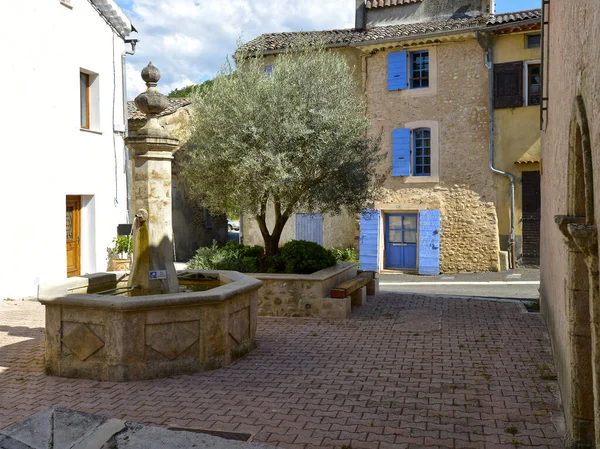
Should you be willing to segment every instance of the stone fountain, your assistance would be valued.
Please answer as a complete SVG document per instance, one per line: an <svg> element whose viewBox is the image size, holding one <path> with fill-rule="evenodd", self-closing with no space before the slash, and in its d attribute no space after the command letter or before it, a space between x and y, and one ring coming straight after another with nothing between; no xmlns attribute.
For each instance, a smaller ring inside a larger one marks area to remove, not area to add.
<svg viewBox="0 0 600 449"><path fill-rule="evenodd" d="M155 89L161 74L151 63L141 72L148 89L135 99L136 106L149 117L144 126L125 140L131 151L132 204L135 215L133 222L133 261L131 273L98 273L40 285L37 298L46 308L45 349L45 368L48 375L122 381L162 377L223 367L253 349L256 329L257 293L263 282L237 272L188 270L176 273L173 260L171 212L171 163L179 142L158 122L157 117L168 105L167 99ZM186 284L188 291L180 292L180 284Z"/></svg>

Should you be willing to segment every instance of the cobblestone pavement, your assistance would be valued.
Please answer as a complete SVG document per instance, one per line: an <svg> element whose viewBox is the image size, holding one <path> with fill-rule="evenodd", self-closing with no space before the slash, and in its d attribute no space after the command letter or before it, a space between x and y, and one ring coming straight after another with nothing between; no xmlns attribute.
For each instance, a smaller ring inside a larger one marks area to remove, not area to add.
<svg viewBox="0 0 600 449"><path fill-rule="evenodd" d="M35 302L0 301L0 428L8 426L47 406L58 405L146 424L252 433L253 440L292 449L331 448L481 448L557 448L564 447L553 422L560 422L561 414L549 341L540 315L526 313L521 304L460 299L439 299L382 292L346 321L289 318L259 318L258 349L227 368L211 372L149 381L117 383L47 377L43 372L43 307Z"/></svg>

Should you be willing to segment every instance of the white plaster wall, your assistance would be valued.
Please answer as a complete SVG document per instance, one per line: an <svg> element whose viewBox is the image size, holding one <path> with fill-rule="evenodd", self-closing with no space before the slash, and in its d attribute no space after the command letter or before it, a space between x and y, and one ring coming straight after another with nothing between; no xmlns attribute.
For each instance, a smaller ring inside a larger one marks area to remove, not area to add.
<svg viewBox="0 0 600 449"><path fill-rule="evenodd" d="M65 202L67 195L82 195L82 236L81 273L106 270L106 250L116 232L117 223L127 223L125 152L122 135L113 133L113 123L123 130L122 77L121 56L125 49L124 41L116 35L87 0L71 0L72 10L56 0L3 1L0 7L0 42L13 45L2 45L2 61L0 76L3 102L0 177L1 207L0 218L0 298L36 295L38 282L66 277ZM80 130L79 100L79 78L80 68L99 74L100 103L99 108L100 124L93 133Z"/></svg>

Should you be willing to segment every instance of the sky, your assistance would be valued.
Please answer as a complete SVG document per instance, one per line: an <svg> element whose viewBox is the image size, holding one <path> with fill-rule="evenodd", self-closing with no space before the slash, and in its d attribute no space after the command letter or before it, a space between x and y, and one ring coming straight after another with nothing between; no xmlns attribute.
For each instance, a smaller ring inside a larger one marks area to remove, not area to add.
<svg viewBox="0 0 600 449"><path fill-rule="evenodd" d="M129 16L138 32L131 35L139 40L135 55L127 57L127 76L128 98L132 99L146 88L139 74L141 69L150 61L161 70L162 77L158 89L167 95L171 90L193 84L197 84L214 77L224 62L227 56L233 54L239 41L245 43L264 33L352 28L354 20L354 0L129 0L115 0ZM516 11L539 8L542 0L496 0L496 12Z"/></svg>

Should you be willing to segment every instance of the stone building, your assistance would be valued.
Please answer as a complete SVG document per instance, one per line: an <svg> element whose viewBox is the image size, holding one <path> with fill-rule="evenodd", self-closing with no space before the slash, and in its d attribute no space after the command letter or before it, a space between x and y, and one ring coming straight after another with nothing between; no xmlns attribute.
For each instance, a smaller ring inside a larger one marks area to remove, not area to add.
<svg viewBox="0 0 600 449"><path fill-rule="evenodd" d="M0 78L4 100L11 109L2 115L3 155L0 189L4 192L2 223L0 227L0 247L4 256L0 261L0 299L36 296L39 283L104 270L107 262L107 250L117 233L117 225L128 221L125 133L125 101L124 88L126 51L131 54L135 27L114 0L31 0L14 2L3 2L0 23L0 40L2 44L2 68ZM28 23L24 37L23 23Z"/></svg>
<svg viewBox="0 0 600 449"><path fill-rule="evenodd" d="M388 156L381 170L388 173L384 188L384 196L372 213L354 217L336 217L301 214L283 234L282 240L316 236L318 242L327 246L354 244L360 248L361 268L373 270L397 269L425 274L445 272L494 271L500 269L500 240L497 213L499 186L507 181L489 170L490 130L489 65L484 57L490 45L486 38L495 42L497 35L523 34L540 21L539 11L494 16L490 11L493 7L487 0L357 0L355 29L313 32L265 34L245 45L248 50L264 52L266 67L277 64L276 54L284 50L299 34L325 42L334 51L343 51L360 76L359 84L366 96L372 136L381 135L382 149ZM244 221L245 243L261 243L252 221ZM342 220L349 224L340 228Z"/></svg>
<svg viewBox="0 0 600 449"><path fill-rule="evenodd" d="M541 10L520 13L496 15L491 19L487 28L490 37L489 54L493 64L493 86L490 92L493 105L493 167L509 175L496 177L497 211L501 250L506 250L511 260L511 265L539 265L540 213L540 136L539 128L541 68L540 64L541 28ZM514 17L526 20L510 20Z"/></svg>
<svg viewBox="0 0 600 449"><path fill-rule="evenodd" d="M569 448L585 448L600 447L600 312L597 223L600 219L600 199L597 193L600 180L600 69L597 62L600 58L600 3L596 0L580 0L576 2L550 2L545 6L544 17L548 24L543 27L542 163L541 282L541 308L549 329L565 413Z"/></svg>
<svg viewBox="0 0 600 449"><path fill-rule="evenodd" d="M185 147L190 137L191 132L190 123L190 113L191 101L186 98L168 98L169 105L158 117L159 123L178 139L182 148L175 152L172 170L172 215L173 239L176 261L187 261L195 255L198 248L204 246L211 246L214 240L223 245L228 239L227 218L223 215L213 215L208 210L199 205L189 197L187 183L179 174L178 163L185 155ZM138 110L134 102L130 101L128 105L128 123L130 135L135 135L136 131L146 122L146 116Z"/></svg>

